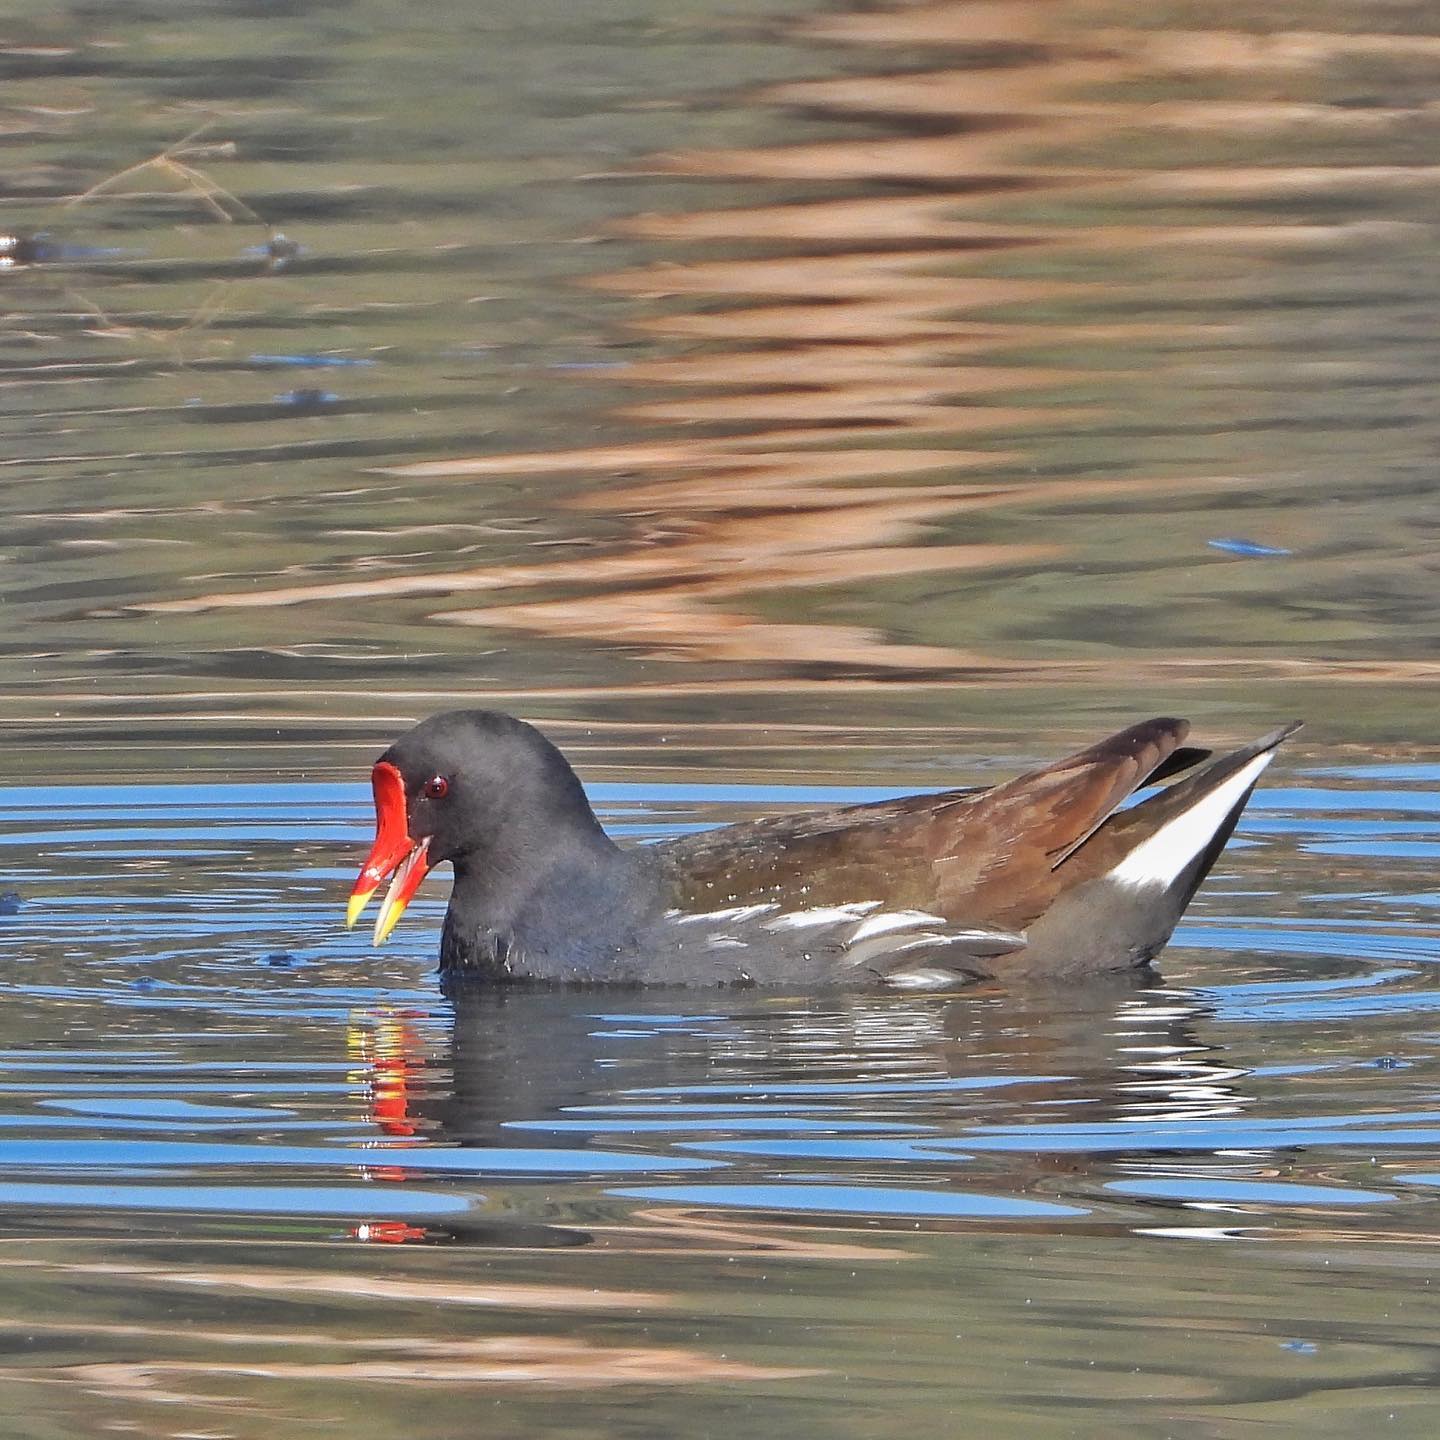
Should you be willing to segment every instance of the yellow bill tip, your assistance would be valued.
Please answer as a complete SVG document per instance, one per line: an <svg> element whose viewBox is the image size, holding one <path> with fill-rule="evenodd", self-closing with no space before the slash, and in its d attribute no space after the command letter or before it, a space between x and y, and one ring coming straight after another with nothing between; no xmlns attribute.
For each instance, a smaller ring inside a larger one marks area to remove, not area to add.
<svg viewBox="0 0 1440 1440"><path fill-rule="evenodd" d="M377 917L372 937L372 946L379 946L386 941L398 923L406 908L405 903L387 897Z"/></svg>
<svg viewBox="0 0 1440 1440"><path fill-rule="evenodd" d="M347 906L346 919L346 929L353 929L374 893L377 886L369 889L352 893Z"/></svg>
<svg viewBox="0 0 1440 1440"><path fill-rule="evenodd" d="M384 942L395 928L428 870L427 858L430 841L428 836L416 844L395 871L376 920L371 943L377 947Z"/></svg>

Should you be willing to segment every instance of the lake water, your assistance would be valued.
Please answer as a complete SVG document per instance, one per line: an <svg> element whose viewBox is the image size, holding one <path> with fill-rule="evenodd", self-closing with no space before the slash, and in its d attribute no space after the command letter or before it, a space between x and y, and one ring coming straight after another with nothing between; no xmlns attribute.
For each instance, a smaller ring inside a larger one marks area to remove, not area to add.
<svg viewBox="0 0 1440 1440"><path fill-rule="evenodd" d="M1420 3L1144 7L1133 0L944 0L882 8L804 2L250 5L62 6L5 6L0 351L0 738L0 1405L7 1437L457 1436L1176 1437L1434 1435L1438 1314L1430 1283L1440 1169L1434 861L1440 849L1435 537L1440 25ZM1200 742L1239 740L1305 715L1153 979L907 998L683 994L441 996L432 973L445 885L433 880L382 952L339 924L370 831L368 765L413 718L464 699L535 718L578 762L608 826L631 841L792 807L1000 777L1148 713L1193 714Z"/></svg>

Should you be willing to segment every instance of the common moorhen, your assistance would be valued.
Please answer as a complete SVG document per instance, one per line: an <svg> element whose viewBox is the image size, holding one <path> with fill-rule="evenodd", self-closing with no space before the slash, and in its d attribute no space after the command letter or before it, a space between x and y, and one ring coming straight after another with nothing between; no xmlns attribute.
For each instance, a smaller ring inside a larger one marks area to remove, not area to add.
<svg viewBox="0 0 1440 1440"><path fill-rule="evenodd" d="M392 877L373 933L376 945L387 938L429 869L450 860L455 879L441 939L440 970L450 978L583 984L947 987L979 976L1064 975L1145 965L1157 954L1224 846L1274 748L1299 726L1287 725L1196 770L1211 752L1183 745L1189 722L1168 717L1143 721L1067 758L990 789L949 791L751 821L622 851L605 833L564 755L532 726L492 710L441 713L415 726L386 751L372 771L378 834L350 897L351 926L382 882ZM1184 777L1122 810L1132 792L1184 773Z"/></svg>

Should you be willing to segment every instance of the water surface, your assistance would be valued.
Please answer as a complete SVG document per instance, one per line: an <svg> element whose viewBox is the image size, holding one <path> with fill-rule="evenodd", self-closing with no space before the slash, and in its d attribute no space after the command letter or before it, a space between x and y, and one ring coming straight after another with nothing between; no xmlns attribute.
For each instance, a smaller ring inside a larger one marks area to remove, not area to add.
<svg viewBox="0 0 1440 1440"><path fill-rule="evenodd" d="M1440 1181L1434 861L1440 846L1440 761L1433 744L1437 25L1419 3L1143 7L1128 0L821 6L806 0L585 4L66 7L10 5L2 35L0 427L0 726L0 1399L10 1435L663 1437L714 1434L1250 1437L1434 1434L1433 1198ZM444 883L432 881L383 952L338 927L371 820L363 778L380 746L431 709L478 699L539 719L578 763L624 842L785 808L1003 776L1147 713L1194 714L1208 744L1306 716L1155 976L1065 989L900 998L677 993L441 997L432 972Z"/></svg>
<svg viewBox="0 0 1440 1440"><path fill-rule="evenodd" d="M1440 1166L1440 1112L1433 1094L1435 907L1427 887L1438 794L1434 768L1306 764L1263 792L1157 974L1050 991L981 986L946 997L815 997L688 991L440 995L432 972L444 886L432 879L385 952L339 929L345 886L369 830L361 784L49 787L0 793L7 884L0 1060L0 1271L12 1355L1 1384L19 1434L175 1422L204 1433L261 1436L280 1423L441 1436L479 1412L498 1433L661 1434L784 1421L795 1434L866 1436L946 1428L964 1407L1004 1434L1074 1434L1094 1406L1119 1433L1238 1434L1256 1422L1341 1436L1395 1414L1397 1434L1426 1433L1433 1308L1425 1257ZM755 787L594 785L605 821L627 842L751 813ZM773 785L765 808L815 801L813 790Z"/></svg>
<svg viewBox="0 0 1440 1440"><path fill-rule="evenodd" d="M28 6L5 49L6 223L12 234L0 391L6 414L7 631L0 667L26 769L43 770L54 738L195 748L199 720L288 745L363 721L367 740L396 718L477 690L561 720L709 720L717 688L736 722L956 723L971 715L1033 730L1068 705L1119 722L1144 695L1256 725L1302 711L1349 741L1428 741L1411 688L1433 681L1434 173L1428 153L1440 44L1425 6L1312 5L1296 29L1268 5L1148 7L1088 0L945 3L857 11L757 0L691 13L636 0L405 10L361 1L241 13L169 4L113 15Z"/></svg>

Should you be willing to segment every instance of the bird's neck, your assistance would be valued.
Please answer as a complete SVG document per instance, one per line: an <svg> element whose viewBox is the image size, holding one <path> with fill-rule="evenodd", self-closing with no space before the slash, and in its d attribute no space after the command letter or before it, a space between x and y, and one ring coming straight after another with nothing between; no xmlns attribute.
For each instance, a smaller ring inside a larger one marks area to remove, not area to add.
<svg viewBox="0 0 1440 1440"><path fill-rule="evenodd" d="M645 866L618 848L597 825L546 838L543 844L521 844L470 853L455 860L455 881L442 935L440 968L444 973L499 981L529 979L579 982L607 978L637 923L654 909L655 897Z"/></svg>

